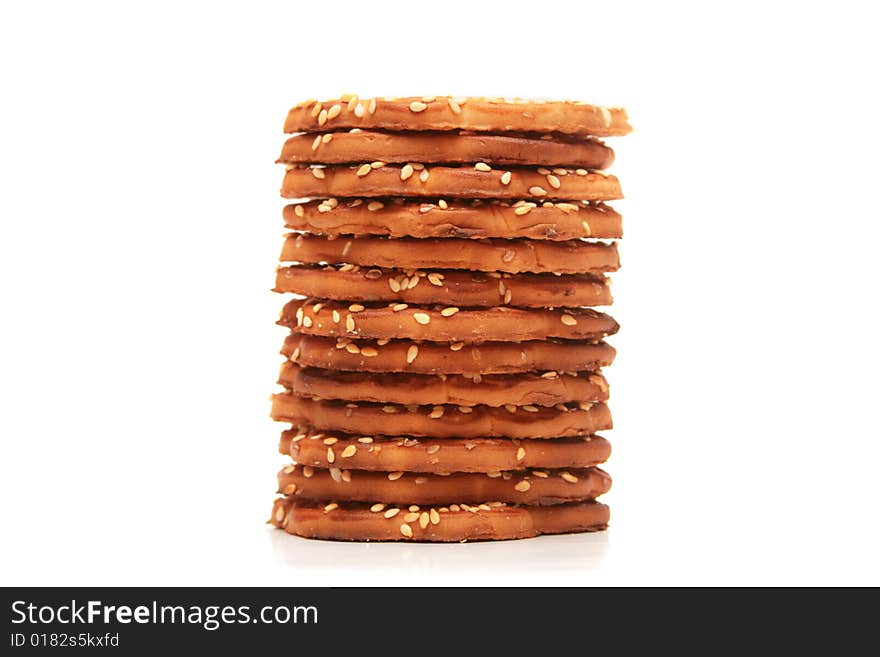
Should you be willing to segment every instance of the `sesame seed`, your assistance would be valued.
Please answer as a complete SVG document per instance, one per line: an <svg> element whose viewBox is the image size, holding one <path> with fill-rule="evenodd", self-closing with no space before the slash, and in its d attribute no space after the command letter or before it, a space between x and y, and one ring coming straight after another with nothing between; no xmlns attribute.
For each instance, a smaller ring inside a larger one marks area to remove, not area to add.
<svg viewBox="0 0 880 657"><path fill-rule="evenodd" d="M325 307L323 303L319 302L312 305L312 311L315 313L319 313L322 308Z"/></svg>
<svg viewBox="0 0 880 657"><path fill-rule="evenodd" d="M322 108L322 103L320 102L316 102L312 108L311 112L310 113L311 117L313 118L318 116Z"/></svg>
<svg viewBox="0 0 880 657"><path fill-rule="evenodd" d="M503 300L505 304L509 304L511 302L512 298L512 291L508 289L505 293L504 296Z"/></svg>
<svg viewBox="0 0 880 657"><path fill-rule="evenodd" d="M379 512L384 510L386 506L385 504L381 503L376 503L371 506L370 509L371 512Z"/></svg>
<svg viewBox="0 0 880 657"><path fill-rule="evenodd" d="M351 241L347 241L344 246L341 252L341 256L346 256L349 252L353 242Z"/></svg>
<svg viewBox="0 0 880 657"><path fill-rule="evenodd" d="M328 110L327 117L328 120L335 118L340 114L342 110L342 106L339 104L335 104Z"/></svg>
<svg viewBox="0 0 880 657"><path fill-rule="evenodd" d="M319 136L316 136L312 143L311 150L316 151L321 144L322 143L321 136L321 135L317 135Z"/></svg>
<svg viewBox="0 0 880 657"><path fill-rule="evenodd" d="M423 96L421 100L427 103L428 103L432 102L436 100L436 96Z"/></svg>
<svg viewBox="0 0 880 657"><path fill-rule="evenodd" d="M502 174L500 178L500 182L504 185L508 185L510 182L512 177L512 173L509 171L507 171Z"/></svg>
<svg viewBox="0 0 880 657"><path fill-rule="evenodd" d="M438 419L442 417L444 413L444 406L434 406L432 410L429 414L429 418L434 419ZM438 448L439 450L439 446L435 446ZM432 451L428 453L433 453Z"/></svg>
<svg viewBox="0 0 880 657"><path fill-rule="evenodd" d="M540 478L548 478L549 474L545 471L539 470L534 470L530 473L533 475Z"/></svg>
<svg viewBox="0 0 880 657"><path fill-rule="evenodd" d="M386 510L384 514L383 514L386 519L388 519L392 518L400 513L400 509L398 508L393 508Z"/></svg>
<svg viewBox="0 0 880 657"><path fill-rule="evenodd" d="M357 176L362 177L368 175L372 171L372 167L368 164L362 164L357 171Z"/></svg>
<svg viewBox="0 0 880 657"><path fill-rule="evenodd" d="M473 412L473 408L465 406L458 406L458 411L461 413L465 414L469 414Z"/></svg>
<svg viewBox="0 0 880 657"><path fill-rule="evenodd" d="M551 187L558 190L561 186L561 182L557 176L551 174L546 176L546 178Z"/></svg>
<svg viewBox="0 0 880 657"><path fill-rule="evenodd" d="M291 362L295 362L300 354L300 348L298 347L296 348L295 348L290 357Z"/></svg>
<svg viewBox="0 0 880 657"><path fill-rule="evenodd" d="M490 168L492 167L487 164L483 162L479 162L474 165L474 168L478 171L485 172L489 172L493 169Z"/></svg>
<svg viewBox="0 0 880 657"><path fill-rule="evenodd" d="M462 349L464 347L464 343L462 342L455 342L450 344L450 350L454 351L458 351Z"/></svg>
<svg viewBox="0 0 880 657"><path fill-rule="evenodd" d="M365 308L362 304L354 303L356 304L351 304L348 308L349 311L353 313L361 312L361 311L365 310Z"/></svg>
<svg viewBox="0 0 880 657"><path fill-rule="evenodd" d="M521 407L521 408L525 411L533 413L539 411L538 407L533 405L525 405Z"/></svg>
<svg viewBox="0 0 880 657"><path fill-rule="evenodd" d="M551 172L550 170L544 167L539 167L536 169L537 173L538 173L545 176L550 174Z"/></svg>
<svg viewBox="0 0 880 657"><path fill-rule="evenodd" d="M578 482L578 478L575 476L567 472L560 473L560 477L564 480L569 483L574 483Z"/></svg>
<svg viewBox="0 0 880 657"><path fill-rule="evenodd" d="M447 101L450 108L453 113L457 115L461 113L461 108L454 98L448 98Z"/></svg>
<svg viewBox="0 0 880 657"><path fill-rule="evenodd" d="M342 474L339 468L330 467L329 471L331 478L334 482L339 483L342 481Z"/></svg>
<svg viewBox="0 0 880 657"><path fill-rule="evenodd" d="M578 403L578 406L580 410L585 411L590 411L593 405L591 402L590 402L583 401Z"/></svg>
<svg viewBox="0 0 880 657"><path fill-rule="evenodd" d="M303 473L304 477L308 478L312 477L314 473L314 469L312 467L308 466L303 466Z"/></svg>
<svg viewBox="0 0 880 657"><path fill-rule="evenodd" d="M417 505L410 505L407 509L411 512L416 512L420 510L420 507Z"/></svg>
<svg viewBox="0 0 880 657"><path fill-rule="evenodd" d="M332 448L333 447L328 447L327 452L326 458L329 464L335 462L335 454Z"/></svg>
<svg viewBox="0 0 880 657"><path fill-rule="evenodd" d="M541 378L546 379L554 379L558 377L558 373L555 371L548 371L541 374Z"/></svg>
<svg viewBox="0 0 880 657"><path fill-rule="evenodd" d="M349 445L342 451L341 456L343 458L349 458L355 455L357 451L357 447L354 445Z"/></svg>
<svg viewBox="0 0 880 657"><path fill-rule="evenodd" d="M304 217L305 212L304 211L303 206L298 204L294 206L294 212L296 216L301 218Z"/></svg>
<svg viewBox="0 0 880 657"><path fill-rule="evenodd" d="M581 222L585 232L585 236L590 237L592 234L591 228L590 226L586 220L585 220Z"/></svg>
<svg viewBox="0 0 880 657"><path fill-rule="evenodd" d="M457 504L452 504L448 507L450 511L457 512L461 510L460 506Z"/></svg>
<svg viewBox="0 0 880 657"><path fill-rule="evenodd" d="M516 456L516 461L521 461L525 459L526 453L524 448L520 447L517 451Z"/></svg>
<svg viewBox="0 0 880 657"><path fill-rule="evenodd" d="M612 121L612 117L610 112L607 108L603 107L599 107L599 113L600 111L605 126L610 128Z"/></svg>
<svg viewBox="0 0 880 657"><path fill-rule="evenodd" d="M368 113L372 115L376 112L377 104L376 98L372 98L369 102L367 109Z"/></svg>
<svg viewBox="0 0 880 657"><path fill-rule="evenodd" d="M362 118L365 114L365 110L362 104L358 103L354 108L353 111L354 115L358 118Z"/></svg>
<svg viewBox="0 0 880 657"><path fill-rule="evenodd" d="M519 492L524 492L528 491L531 487L530 483L526 480L522 480L515 484L514 489Z"/></svg>
<svg viewBox="0 0 880 657"><path fill-rule="evenodd" d="M373 443L373 438L369 436L366 436L358 438L358 442L361 443L368 444Z"/></svg>
<svg viewBox="0 0 880 657"><path fill-rule="evenodd" d="M326 144L333 140L333 134L331 133L327 133L323 135L322 134L321 140L323 144Z"/></svg>
<svg viewBox="0 0 880 657"><path fill-rule="evenodd" d="M384 203L377 201L372 201L367 204L367 210L373 212L384 208Z"/></svg>
<svg viewBox="0 0 880 657"><path fill-rule="evenodd" d="M311 317L307 316L305 316L302 323L304 327L309 328L313 325L313 321Z"/></svg>
<svg viewBox="0 0 880 657"><path fill-rule="evenodd" d="M328 111L325 109L321 109L318 118L318 125L323 126L327 122L328 118Z"/></svg>
<svg viewBox="0 0 880 657"><path fill-rule="evenodd" d="M337 443L338 442L338 438L334 437L326 437L322 442L326 445L331 446Z"/></svg>
<svg viewBox="0 0 880 657"><path fill-rule="evenodd" d="M413 175L414 170L411 164L407 164L403 166L400 172L400 179L405 181Z"/></svg>
<svg viewBox="0 0 880 657"><path fill-rule="evenodd" d="M392 310L395 312L398 312L408 308L408 304L402 303L397 303L392 306Z"/></svg>
<svg viewBox="0 0 880 657"><path fill-rule="evenodd" d="M508 263L515 259L516 255L515 251L511 250L505 250L502 256L502 262Z"/></svg>
<svg viewBox="0 0 880 657"><path fill-rule="evenodd" d="M392 481L396 481L402 477L404 473L400 471L395 471L397 472L392 472L387 475L388 480Z"/></svg>
<svg viewBox="0 0 880 657"><path fill-rule="evenodd" d="M531 205L523 205L514 209L514 214L520 216L524 215L530 212L533 206Z"/></svg>
<svg viewBox="0 0 880 657"><path fill-rule="evenodd" d="M567 314L563 314L560 318L561 322L565 325L570 326L574 326L578 323L576 318L571 315Z"/></svg>
<svg viewBox="0 0 880 657"><path fill-rule="evenodd" d="M274 516L275 521L279 523L283 521L285 515L285 511L283 505L278 505L276 510Z"/></svg>
<svg viewBox="0 0 880 657"><path fill-rule="evenodd" d="M358 101L358 97L357 94L352 94L347 96L347 110L352 112ZM342 96L341 99L346 101L346 96Z"/></svg>
<svg viewBox="0 0 880 657"><path fill-rule="evenodd" d="M417 345L412 345L407 349L406 359L406 363L410 364L415 360L419 353L419 349Z"/></svg>
<svg viewBox="0 0 880 657"><path fill-rule="evenodd" d="M338 324L340 320L340 315L338 311L334 309L333 311L332 309L332 319L334 323Z"/></svg>
<svg viewBox="0 0 880 657"><path fill-rule="evenodd" d="M435 453L439 451L440 449L440 445L431 445L426 449L426 453L430 455Z"/></svg>
<svg viewBox="0 0 880 657"><path fill-rule="evenodd" d="M370 164L371 168L374 169L378 169L382 168L387 165L386 164L385 162L381 161L375 161L371 163Z"/></svg>
<svg viewBox="0 0 880 657"><path fill-rule="evenodd" d="M529 193L534 196L545 196L547 193L545 189L539 186L533 186L529 188Z"/></svg>
<svg viewBox="0 0 880 657"><path fill-rule="evenodd" d="M376 341L377 346L383 346L387 345L390 341L390 338L381 338Z"/></svg>
<svg viewBox="0 0 880 657"><path fill-rule="evenodd" d="M425 169L420 172L419 177L420 181L423 183L427 181L429 177L429 173L428 169Z"/></svg>
<svg viewBox="0 0 880 657"><path fill-rule="evenodd" d="M428 478L421 476L414 478L414 483L418 485L425 483L427 479Z"/></svg>
<svg viewBox="0 0 880 657"><path fill-rule="evenodd" d="M575 204L564 202L556 203L556 207L566 213L573 212L579 212L579 207Z"/></svg>
<svg viewBox="0 0 880 657"><path fill-rule="evenodd" d="M459 312L459 308L455 307L447 307L440 311L440 314L445 317L450 317L458 312Z"/></svg>
<svg viewBox="0 0 880 657"><path fill-rule="evenodd" d="M378 356L378 352L375 348L371 347L365 347L361 349L361 355L368 357L374 357Z"/></svg>
<svg viewBox="0 0 880 657"><path fill-rule="evenodd" d="M418 113L423 111L427 109L427 105L423 102L419 101L412 101L409 106L410 111Z"/></svg>
<svg viewBox="0 0 880 657"><path fill-rule="evenodd" d="M445 210L448 209L448 203L443 199L439 199L438 201L438 205L440 208Z"/></svg>
<svg viewBox="0 0 880 657"><path fill-rule="evenodd" d="M348 332L354 332L355 328L355 322L352 316L347 314L346 319L346 328Z"/></svg>
<svg viewBox="0 0 880 657"><path fill-rule="evenodd" d="M586 176L588 173L587 169L579 168L575 170L575 173L580 176Z"/></svg>
<svg viewBox="0 0 880 657"><path fill-rule="evenodd" d="M419 524L422 529L426 529L430 521L430 517L428 512L422 512L419 517Z"/></svg>
<svg viewBox="0 0 880 657"><path fill-rule="evenodd" d="M404 521L408 523L411 522L417 521L419 518L419 513L417 512L411 512L406 514L403 518Z"/></svg>
<svg viewBox="0 0 880 657"><path fill-rule="evenodd" d="M413 536L413 531L410 526L406 524L402 524L400 527L400 531L403 536L410 538Z"/></svg>
<svg viewBox="0 0 880 657"><path fill-rule="evenodd" d="M396 293L401 291L401 283L395 278L389 278L389 286L392 291Z"/></svg>
<svg viewBox="0 0 880 657"><path fill-rule="evenodd" d="M397 412L397 408L395 406L385 405L387 406L383 406L382 411L386 413L393 414Z"/></svg>
<svg viewBox="0 0 880 657"><path fill-rule="evenodd" d="M352 476L350 471L348 470L343 470L341 475L342 481L346 483L350 483L351 481Z"/></svg>
<svg viewBox="0 0 880 657"><path fill-rule="evenodd" d="M516 413L517 409L516 405L510 404L505 404L504 406L505 410L506 410L511 413Z"/></svg>
<svg viewBox="0 0 880 657"><path fill-rule="evenodd" d="M324 512L327 513L336 509L340 506L336 503L330 503L325 506L324 507Z"/></svg>
<svg viewBox="0 0 880 657"><path fill-rule="evenodd" d="M314 178L319 179L325 179L325 172L323 168L311 168L311 172Z"/></svg>
<svg viewBox="0 0 880 657"><path fill-rule="evenodd" d="M432 204L421 204L419 210L419 212L423 214L428 212L432 210L435 206Z"/></svg>
<svg viewBox="0 0 880 657"><path fill-rule="evenodd" d="M487 504L485 503L481 503L477 508L484 511L490 511L491 507Z"/></svg>
<svg viewBox="0 0 880 657"><path fill-rule="evenodd" d="M288 495L293 495L295 492L297 487L296 484L292 483L286 486L285 486L283 490L282 491L283 494Z"/></svg>
<svg viewBox="0 0 880 657"><path fill-rule="evenodd" d="M425 313L418 312L413 314L413 319L418 323L422 325L426 325L430 323L430 316Z"/></svg>

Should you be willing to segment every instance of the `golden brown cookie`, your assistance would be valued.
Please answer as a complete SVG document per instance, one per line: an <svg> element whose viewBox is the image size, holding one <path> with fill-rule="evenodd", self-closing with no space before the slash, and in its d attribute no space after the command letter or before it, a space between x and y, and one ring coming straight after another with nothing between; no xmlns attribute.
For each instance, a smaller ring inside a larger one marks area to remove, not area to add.
<svg viewBox="0 0 880 657"><path fill-rule="evenodd" d="M613 150L595 138L576 138L559 135L546 135L550 139L542 139L540 135L532 133L485 134L462 131L446 132L389 132L356 129L349 131L296 135L285 142L278 163L291 164L346 164L378 161L388 163L433 163L448 164L484 162L501 165L522 165L569 166L590 169L605 169L612 164L614 157Z"/></svg>
<svg viewBox="0 0 880 657"><path fill-rule="evenodd" d="M506 437L513 438L555 438L587 435L612 428L611 414L606 404L585 402L554 407L524 406L491 407L485 406L407 406L349 402L312 400L287 393L279 393L272 396L272 419L299 425L307 424L320 431L336 431L361 435L403 435L448 438Z"/></svg>
<svg viewBox="0 0 880 657"><path fill-rule="evenodd" d="M332 236L349 235L373 235L393 237L442 238L523 238L560 241L582 238L622 238L622 217L609 206L600 202L515 202L500 200L423 199L418 201L396 198L377 200L351 199L342 201L333 198L287 205L282 212L287 228Z"/></svg>
<svg viewBox="0 0 880 657"><path fill-rule="evenodd" d="M424 340L439 342L452 342L519 341L552 338L599 341L616 332L620 326L612 317L591 309L570 309L558 310L503 307L461 310L455 307L410 306L398 310L388 306L341 304L337 302L306 299L291 301L284 306L278 323L300 333L333 337Z"/></svg>
<svg viewBox="0 0 880 657"><path fill-rule="evenodd" d="M388 373L384 374L340 371L314 368L304 368L287 361L281 367L278 383L298 396L312 398L399 404L476 406L481 405L498 407L510 404L517 406L533 405L546 406L585 401L607 401L609 385L601 374L588 372L564 374L553 372L543 375L531 373L484 375L434 375L403 373Z"/></svg>
<svg viewBox="0 0 880 657"><path fill-rule="evenodd" d="M506 240L498 239L476 240L463 239L362 237L345 239L333 239L305 234L289 234L284 243L280 259L283 262L350 264L369 268L380 267L422 270L457 269L511 273L547 273L566 274L597 273L615 271L620 267L616 243L593 242L578 240L560 242L528 240Z"/></svg>
<svg viewBox="0 0 880 657"><path fill-rule="evenodd" d="M321 101L309 100L299 103L290 110L285 120L284 131L288 133L347 128L363 128L410 131L439 130L443 131L460 129L484 132L526 132L533 131L602 136L627 135L631 130L625 110L591 105L578 101L547 101L543 100L444 96L359 98L353 94L337 99Z"/></svg>
<svg viewBox="0 0 880 657"><path fill-rule="evenodd" d="M556 534L604 530L610 517L608 505L594 501L539 507L512 506L496 501L476 505L458 504L420 509L417 518L406 522L405 517L413 518L408 509L379 503L371 504L342 503L332 502L325 504L287 497L275 499L269 523L290 533L309 538L350 541L394 541L401 540L447 542L456 542L529 538L542 534Z"/></svg>
<svg viewBox="0 0 880 657"><path fill-rule="evenodd" d="M381 472L344 470L344 458L328 470L311 468L305 472L301 465L287 465L278 474L278 492L304 499L320 501L380 502L404 505L418 504L439 505L453 503L478 503L488 499L511 503L543 506L576 501L591 500L607 492L611 485L611 478L598 467L560 471L552 470L541 473L549 476L537 476L527 471L492 473L453 473L443 476L429 473Z"/></svg>
<svg viewBox="0 0 880 657"><path fill-rule="evenodd" d="M338 165L323 167L294 166L286 171L282 184L281 195L285 198L376 197L395 196L404 197L536 199L540 201L549 200L613 200L623 198L619 180L613 175L586 170L558 169L559 173L544 174L535 168L502 168L456 166L426 166L417 170L413 165L386 165L375 168L369 163L358 166Z"/></svg>
<svg viewBox="0 0 880 657"><path fill-rule="evenodd" d="M354 302L390 302L397 306L399 303L457 305L464 307L487 307L507 304L522 307L569 307L611 305L612 299L608 278L600 274L560 275L546 274L507 274L453 270L425 271L379 268L365 268L355 265L298 265L278 268L274 291L281 293L291 292L309 297ZM412 275L422 279L414 288L409 286Z"/></svg>
<svg viewBox="0 0 880 657"><path fill-rule="evenodd" d="M303 467L304 475L311 472L305 468L342 468L349 470L449 473L454 472L477 472L499 474L503 471L532 470L532 475L537 477L550 476L544 469L588 468L605 462L611 454L611 444L599 435L547 440L488 438L457 439L449 438L438 440L411 437L359 436L335 432L320 432L306 426L282 431L278 452L290 456ZM328 446L333 448L333 463L329 461Z"/></svg>
<svg viewBox="0 0 880 657"><path fill-rule="evenodd" d="M407 340L382 341L323 337L291 333L285 340L281 353L291 360L305 366L348 371L379 372L408 372L424 374L499 374L523 372L536 372L595 371L612 363L616 353L612 346L604 342L535 340L523 342L487 342L480 344L425 342L418 343Z"/></svg>

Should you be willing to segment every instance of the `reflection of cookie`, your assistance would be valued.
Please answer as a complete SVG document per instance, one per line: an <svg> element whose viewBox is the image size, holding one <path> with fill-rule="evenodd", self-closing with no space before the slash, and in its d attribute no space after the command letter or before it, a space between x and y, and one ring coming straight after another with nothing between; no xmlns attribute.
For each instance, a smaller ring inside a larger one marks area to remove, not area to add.
<svg viewBox="0 0 880 657"><path fill-rule="evenodd" d="M272 396L272 419L299 424L309 424L317 429L364 435L396 435L429 436L440 438L504 437L517 438L551 438L587 435L612 428L611 413L605 404L584 402L578 405L570 404L557 407L513 406L497 408L485 406L408 406L313 400L281 392Z"/></svg>
<svg viewBox="0 0 880 657"><path fill-rule="evenodd" d="M611 447L608 441L597 435L549 440L485 438L431 440L408 437L359 436L332 432L319 432L306 427L283 431L279 444L279 451L290 456L301 466L389 472L431 472L435 473L468 472L499 473L503 471L538 469L537 478L545 475L542 469L588 468L602 463L610 457ZM329 461L328 446L333 448L333 463Z"/></svg>
<svg viewBox="0 0 880 657"><path fill-rule="evenodd" d="M590 203L516 202L496 200L454 200L424 199L419 201L396 198L370 201L359 199L342 200L329 199L287 205L282 212L287 228L328 235L374 235L395 237L522 238L558 241L589 237L604 239L622 237L622 218L610 206L599 202Z"/></svg>
<svg viewBox="0 0 880 657"><path fill-rule="evenodd" d="M403 508L378 503L374 504L332 503L324 504L284 497L275 500L269 522L289 533L311 538L356 541L389 541L402 540L452 542L529 538L539 535L605 530L609 520L609 507L594 501L544 507L511 506L495 501L472 506L457 504L419 509L417 518L412 517L407 505Z"/></svg>
<svg viewBox="0 0 880 657"><path fill-rule="evenodd" d="M303 134L288 138L277 163L292 164L308 163L341 164L381 161L388 163L465 163L488 162L501 165L520 165L571 166L589 169L605 169L612 164L614 155L611 149L596 139L563 137L558 135L545 139L533 134L488 134L421 132L403 132L393 133L369 130L359 130L352 132L334 132L321 135Z"/></svg>
<svg viewBox="0 0 880 657"><path fill-rule="evenodd" d="M313 368L303 368L287 361L282 366L278 382L298 396L313 398L400 404L473 406L482 405L498 407L510 404L517 406L533 405L544 406L584 401L606 401L608 397L608 384L600 373L582 373L538 375L533 373L466 376L462 375L431 375L404 373L378 373L346 372Z"/></svg>
<svg viewBox="0 0 880 657"><path fill-rule="evenodd" d="M308 299L291 301L284 306L278 323L299 333L337 337L357 337L381 339L405 339L447 342L519 341L552 338L598 341L617 331L620 325L610 316L591 309L573 309L557 310L504 307L460 310L454 307L440 309L424 306L411 306L398 310L388 306L352 306L335 302Z"/></svg>
<svg viewBox="0 0 880 657"><path fill-rule="evenodd" d="M281 353L300 365L328 369L371 372L409 372L425 374L498 374L522 372L535 372L594 371L611 364L617 351L605 342L567 341L486 342L481 344L414 342L407 340L396 340L381 344L376 341L329 338L291 333L285 340ZM411 358L413 346L416 357Z"/></svg>
<svg viewBox="0 0 880 657"><path fill-rule="evenodd" d="M280 260L286 262L349 264L366 267L381 267L423 270L458 269L512 273L546 273L569 274L608 272L618 270L619 262L616 244L575 240L559 242L548 241L491 239L483 240L429 238L425 239L409 238L392 239L381 237L364 237L345 239L330 239L314 235L290 234L284 242Z"/></svg>
<svg viewBox="0 0 880 657"><path fill-rule="evenodd" d="M298 104L289 111L284 126L285 133L312 132L320 129L363 128L391 130L456 130L523 132L534 131L603 136L625 135L632 131L625 110L618 108L606 108L575 101L548 101L524 99L437 96L421 97L373 98L359 99L355 94L335 100L318 101L310 100Z"/></svg>
<svg viewBox="0 0 880 657"><path fill-rule="evenodd" d="M536 169L527 168L482 170L472 167L429 166L416 171L411 165L388 165L377 168L365 164L360 166L338 165L320 168L310 167L294 167L287 170L282 183L281 196L287 198L367 197L399 196L471 198L539 199L615 200L623 197L618 179L613 175L583 170L559 169L559 173L544 174Z"/></svg>
<svg viewBox="0 0 880 657"><path fill-rule="evenodd" d="M297 498L328 501L341 500L356 502L380 502L405 505L418 504L480 503L485 500L495 500L516 504L549 505L594 499L610 490L611 478L600 468L542 471L542 476L533 475L530 471L494 473L454 473L444 476L429 473L379 472L344 470L346 460L341 459L331 470L311 469L306 471L299 465L286 465L278 474L278 493L294 494Z"/></svg>
<svg viewBox="0 0 880 657"><path fill-rule="evenodd" d="M370 302L379 301L400 303L458 305L465 307L485 307L505 304L523 307L571 307L609 305L612 300L608 279L600 274L563 275L541 274L523 274L505 275L455 270L413 273L424 280L414 287L410 287L409 271L398 269L364 268L355 265L329 266L295 266L279 268L276 274L275 292L291 292L309 297L357 302Z"/></svg>

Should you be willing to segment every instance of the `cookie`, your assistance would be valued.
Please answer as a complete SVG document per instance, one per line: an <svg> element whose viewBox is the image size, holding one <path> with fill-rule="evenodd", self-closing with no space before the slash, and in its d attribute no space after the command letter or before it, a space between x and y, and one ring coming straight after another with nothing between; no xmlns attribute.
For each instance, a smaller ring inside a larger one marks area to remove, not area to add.
<svg viewBox="0 0 880 657"><path fill-rule="evenodd" d="M591 105L577 101L547 101L543 100L444 96L359 98L354 94L337 99L321 101L309 100L299 103L289 111L284 124L284 131L288 133L347 128L364 128L390 130L437 130L444 131L460 129L484 132L526 132L538 130L542 132L601 136L615 136L628 134L632 130L625 110Z"/></svg>
<svg viewBox="0 0 880 657"><path fill-rule="evenodd" d="M450 270L442 270L430 272L381 268L365 268L355 265L300 265L278 268L274 291L281 293L293 293L309 297L356 302L391 302L394 306L400 303L458 305L465 307L488 307L507 304L523 307L570 307L611 305L612 299L608 278L600 274L563 275L543 274L504 274ZM409 287L412 276L423 279L415 287Z"/></svg>
<svg viewBox="0 0 880 657"><path fill-rule="evenodd" d="M519 165L568 166L589 169L605 169L612 164L614 157L613 150L597 139L549 135L547 140L534 133L492 134L461 132L388 132L356 129L351 131L331 132L320 134L301 134L287 139L277 162L285 164L344 164L370 162L401 163L432 163L446 164L488 162L500 165Z"/></svg>
<svg viewBox="0 0 880 657"><path fill-rule="evenodd" d="M608 491L611 485L611 478L600 468L542 471L542 477L527 471L492 473L454 473L444 476L430 473L380 472L345 470L345 459L340 458L340 462L328 470L311 468L305 472L301 465L287 465L278 474L278 492L316 501L379 502L403 505L440 505L454 503L479 503L487 499L510 503L544 506L576 501L592 500Z"/></svg>
<svg viewBox="0 0 880 657"><path fill-rule="evenodd" d="M409 405L500 406L508 405L521 406L531 405L546 406L584 401L607 401L609 385L601 374L591 372L562 374L552 372L541 375L532 373L484 375L432 375L405 373L390 373L384 374L340 371L301 367L288 361L282 365L278 382L294 394L303 397Z"/></svg>
<svg viewBox="0 0 880 657"><path fill-rule="evenodd" d="M269 523L290 533L309 538L349 541L395 541L400 540L446 542L456 542L529 538L542 534L556 534L604 530L608 525L610 514L607 505L593 501L543 507L514 506L495 501L477 505L459 504L419 509L417 518L406 522L405 518L413 518L408 509L384 504L331 503L323 504L286 497L275 499Z"/></svg>
<svg viewBox="0 0 880 657"><path fill-rule="evenodd" d="M358 166L338 165L323 167L294 166L286 171L280 192L283 198L378 197L393 196L406 197L535 199L540 200L613 200L623 198L618 179L612 175L585 170L559 169L559 173L544 174L535 168L492 167L442 166L385 165L374 168L370 163Z"/></svg>
<svg viewBox="0 0 880 657"><path fill-rule="evenodd" d="M568 309L560 310L501 307L461 310L455 307L410 306L406 308L370 305L349 305L331 301L321 302L315 299L292 300L283 307L278 323L299 333L332 337L423 340L441 342L520 341L553 338L599 341L616 332L620 326L610 316L591 309Z"/></svg>
<svg viewBox="0 0 880 657"><path fill-rule="evenodd" d="M351 199L341 201L332 198L287 205L282 214L287 228L332 236L351 235L373 235L393 237L442 238L523 238L560 241L582 238L614 239L622 237L622 217L608 205L600 202L514 202L494 199L486 200L427 199L411 200L396 198L377 200Z"/></svg>
<svg viewBox="0 0 880 657"><path fill-rule="evenodd" d="M617 351L606 342L566 341L487 342L479 344L424 342L417 343L409 340L379 341L344 338L332 338L291 333L284 341L281 353L292 361L304 366L337 370L371 372L409 372L423 374L477 374L486 375L525 372L532 372L595 371L612 363Z"/></svg>
<svg viewBox="0 0 880 657"><path fill-rule="evenodd" d="M611 454L611 445L607 440L597 435L548 440L485 438L431 440L409 437L361 436L332 432L319 432L306 426L283 431L279 443L279 452L289 456L304 467L329 469L333 467L367 471L433 473L469 472L496 473L530 469L535 477L550 476L543 469L589 468L605 462ZM333 463L329 461L328 446L333 448Z"/></svg>
<svg viewBox="0 0 880 657"><path fill-rule="evenodd" d="M560 242L528 240L507 240L497 239L477 240L461 239L364 237L344 239L330 239L315 235L291 234L285 239L280 258L282 262L349 264L372 268L377 267L432 270L437 269L462 269L474 271L495 271L507 273L545 273L570 274L611 272L619 269L619 258L616 243L593 242L578 240Z"/></svg>
<svg viewBox="0 0 880 657"><path fill-rule="evenodd" d="M321 431L334 431L363 435L408 435L416 437L427 436L438 438L491 438L498 437L521 438L555 438L587 435L612 428L610 409L603 403L584 402L553 407L525 406L490 407L486 406L408 406L306 399L287 393L279 393L272 396L272 419L299 425L307 424Z"/></svg>

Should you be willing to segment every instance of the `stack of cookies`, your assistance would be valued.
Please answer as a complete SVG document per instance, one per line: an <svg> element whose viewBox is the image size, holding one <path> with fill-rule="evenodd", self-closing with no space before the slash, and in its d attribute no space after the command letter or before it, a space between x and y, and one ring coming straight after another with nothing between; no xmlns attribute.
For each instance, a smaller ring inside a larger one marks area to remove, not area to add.
<svg viewBox="0 0 880 657"><path fill-rule="evenodd" d="M610 477L597 466L609 458L610 444L595 432L611 428L607 383L600 370L611 363L616 352L603 339L619 329L615 319L593 308L612 303L606 273L618 269L616 238L622 237L621 216L603 202L622 197L617 178L600 172L611 164L614 152L597 138L630 132L625 112L582 103L453 97L344 98L300 103L287 116L284 132L295 133L284 145L279 161L287 166L281 196L297 200L283 209L286 235L275 291L298 295L284 306L279 323L289 329L279 381L286 391L273 397L272 418L293 425L281 434L280 451L295 461L282 469L271 522L293 534L324 539L446 541L505 539L605 529L609 508L595 499L610 489Z"/></svg>

